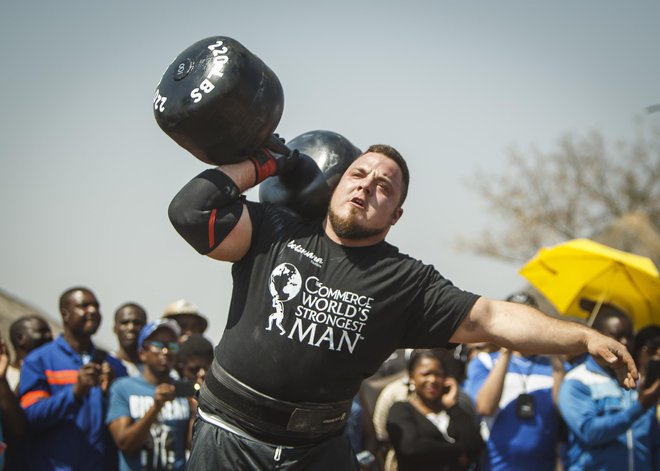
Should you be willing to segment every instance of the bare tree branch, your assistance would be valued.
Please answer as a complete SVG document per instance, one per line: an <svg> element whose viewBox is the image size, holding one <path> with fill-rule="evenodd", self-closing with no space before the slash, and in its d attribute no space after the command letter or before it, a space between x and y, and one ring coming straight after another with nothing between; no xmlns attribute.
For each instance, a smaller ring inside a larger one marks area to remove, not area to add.
<svg viewBox="0 0 660 471"><path fill-rule="evenodd" d="M508 149L509 164L501 174L475 172L469 184L483 197L491 211L508 224L502 234L494 234L490 228L477 236L461 236L458 241L458 248L507 260L526 260L540 247L579 237L587 237L600 232L627 213L642 213L648 216L656 228L660 227L660 128L643 127L639 122L637 135L629 142L622 141L609 146L601 133L594 131L581 136L570 134L560 137L556 150L549 152L532 149L525 152L515 148Z"/></svg>

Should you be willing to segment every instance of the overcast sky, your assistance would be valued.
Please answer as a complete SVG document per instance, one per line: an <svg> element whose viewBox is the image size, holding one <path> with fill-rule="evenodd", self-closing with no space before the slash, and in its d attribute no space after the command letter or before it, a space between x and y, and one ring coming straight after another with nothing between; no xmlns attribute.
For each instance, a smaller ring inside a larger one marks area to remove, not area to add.
<svg viewBox="0 0 660 471"><path fill-rule="evenodd" d="M397 147L410 163L411 186L403 217L388 238L405 252L432 264L459 287L500 299L524 285L517 266L454 251L456 239L502 223L489 215L484 201L470 189L469 178L477 170L504 172L509 146L552 150L563 133L599 130L612 140L629 137L634 131L633 119L643 115L645 107L660 102L660 2L624 2L608 0L556 1L345 1L218 2L128 1L99 2L65 1L55 2L4 2L0 13L1 90L0 189L0 288L58 319L57 300L63 290L80 284L92 287L101 302L104 319L98 337L106 347L116 346L111 332L113 311L126 300L143 304L152 318L160 317L166 305L181 297L196 303L211 322L207 334L215 343L221 336L229 303L231 265L204 259L179 238L167 219L167 204L182 185L207 167L168 138L155 123L151 100L162 73L179 53L197 40L218 35L233 37L262 59L279 77L285 93L284 113L277 131L288 139L317 128L341 133L361 149L380 141Z"/></svg>

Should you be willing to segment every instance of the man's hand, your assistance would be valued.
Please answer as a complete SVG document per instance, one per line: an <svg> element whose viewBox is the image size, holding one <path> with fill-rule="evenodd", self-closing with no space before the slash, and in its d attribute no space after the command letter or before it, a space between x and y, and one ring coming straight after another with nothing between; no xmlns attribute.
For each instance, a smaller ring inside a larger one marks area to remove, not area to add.
<svg viewBox="0 0 660 471"><path fill-rule="evenodd" d="M78 379L73 388L73 392L76 399L80 400L87 395L92 386L98 386L101 372L101 366L95 363L87 363L81 367L78 373Z"/></svg>
<svg viewBox="0 0 660 471"><path fill-rule="evenodd" d="M99 379L99 385L103 393L103 394L107 394L110 385L115 378L115 373L111 366L108 362L103 362L101 366L100 374Z"/></svg>
<svg viewBox="0 0 660 471"><path fill-rule="evenodd" d="M618 381L625 389L632 389L636 387L636 382L638 378L638 372L633 359L625 346L613 339L603 335L595 331L590 331L586 346L588 351L601 366L611 369L615 372Z"/></svg>
<svg viewBox="0 0 660 471"><path fill-rule="evenodd" d="M167 402L175 399L175 390L174 385L167 383L161 383L156 386L154 397L155 405L160 408Z"/></svg>
<svg viewBox="0 0 660 471"><path fill-rule="evenodd" d="M284 175L292 171L297 165L300 159L300 155L297 149L291 150L284 145L283 141L277 135L271 135L264 145L251 156L249 158L252 162L255 168L255 185L273 175Z"/></svg>

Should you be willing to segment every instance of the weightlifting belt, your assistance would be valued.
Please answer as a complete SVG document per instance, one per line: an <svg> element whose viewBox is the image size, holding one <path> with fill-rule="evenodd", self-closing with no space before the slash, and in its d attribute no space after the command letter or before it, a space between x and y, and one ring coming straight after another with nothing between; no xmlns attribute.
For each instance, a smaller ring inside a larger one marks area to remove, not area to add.
<svg viewBox="0 0 660 471"><path fill-rule="evenodd" d="M290 446L306 446L318 443L341 433L347 421L351 407L351 400L329 403L295 403L278 400L257 391L232 376L214 360L199 393L199 405L203 411L214 414L223 420L245 431L250 435L260 440L277 445Z"/></svg>

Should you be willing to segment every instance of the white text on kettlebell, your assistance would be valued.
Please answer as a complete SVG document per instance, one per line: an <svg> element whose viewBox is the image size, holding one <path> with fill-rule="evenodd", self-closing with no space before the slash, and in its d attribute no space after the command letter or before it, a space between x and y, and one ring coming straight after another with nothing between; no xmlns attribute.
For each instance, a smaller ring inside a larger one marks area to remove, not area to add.
<svg viewBox="0 0 660 471"><path fill-rule="evenodd" d="M161 112L165 111L164 110L164 105L167 100L167 97L160 96L160 92L158 88L154 95L153 102L154 106L154 110Z"/></svg>
<svg viewBox="0 0 660 471"><path fill-rule="evenodd" d="M224 55L229 51L227 47L223 45L223 41L219 40L214 44L208 46L208 48L213 53L213 65L206 78L202 81L198 87L193 89L190 94L191 98L193 98L193 103L197 103L202 100L203 96L202 91L205 95L209 93L216 87L210 79L213 77L221 77L225 74L223 72L224 66L229 60L228 56Z"/></svg>

